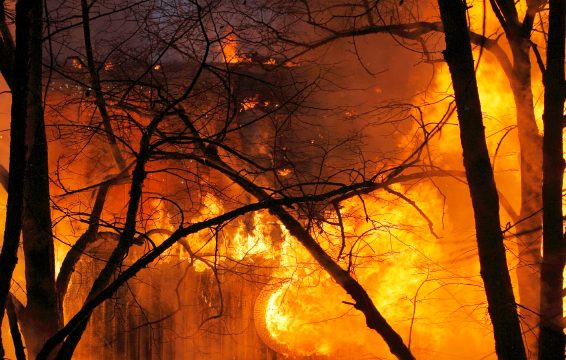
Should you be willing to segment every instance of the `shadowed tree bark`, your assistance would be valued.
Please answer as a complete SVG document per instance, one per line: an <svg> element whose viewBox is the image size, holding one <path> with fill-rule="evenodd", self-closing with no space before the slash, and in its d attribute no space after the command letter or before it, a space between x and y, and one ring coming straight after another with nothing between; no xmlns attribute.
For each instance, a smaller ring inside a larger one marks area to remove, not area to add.
<svg viewBox="0 0 566 360"><path fill-rule="evenodd" d="M539 359L563 359L565 347L564 326L562 321L563 311L563 273L565 261L562 204L562 192L564 165L563 152L563 117L565 93L564 71L565 49L565 26L566 0L550 0L547 58L547 67L543 80L545 88L543 121L544 125L543 152L543 253L541 272L541 306L540 310L541 318L539 346Z"/></svg>
<svg viewBox="0 0 566 360"><path fill-rule="evenodd" d="M30 16L32 1L18 1L16 8L16 34L17 42L15 52L14 69L9 73L16 73L12 83L12 100L10 134L10 155L8 193L6 220L2 250L0 254L0 302L1 306L0 317L0 324L4 316L5 306L8 300L12 275L18 260L17 255L22 227L22 218L24 202L24 180L26 164L26 147L25 142L27 117L28 119L27 104L29 71L28 62L29 58ZM0 357L4 358L4 349L0 340Z"/></svg>
<svg viewBox="0 0 566 360"><path fill-rule="evenodd" d="M9 322L9 326L14 347L16 359L19 360L26 360L26 355L22 337L20 332L17 314L17 308L21 308L24 306L13 296L11 294L7 300L6 307L6 312Z"/></svg>
<svg viewBox="0 0 566 360"><path fill-rule="evenodd" d="M47 338L57 331L62 322L62 316L59 309L55 285L55 262L51 215L51 210L48 169L48 154L43 111L42 82L43 2L36 0L31 2L30 18L30 57L29 94L27 103L29 114L29 120L26 133L27 159L24 187L23 242L25 262L26 293L27 303L22 319L22 329L26 342L28 353L32 358L36 355Z"/></svg>
<svg viewBox="0 0 566 360"><path fill-rule="evenodd" d="M500 359L526 359L514 295L506 260L505 249L500 225L498 196L486 142L480 103L468 30L465 1L438 0L440 12L445 31L446 47L444 57L449 66L456 100L464 162L473 207L481 272L487 297L489 312L493 326L497 353Z"/></svg>

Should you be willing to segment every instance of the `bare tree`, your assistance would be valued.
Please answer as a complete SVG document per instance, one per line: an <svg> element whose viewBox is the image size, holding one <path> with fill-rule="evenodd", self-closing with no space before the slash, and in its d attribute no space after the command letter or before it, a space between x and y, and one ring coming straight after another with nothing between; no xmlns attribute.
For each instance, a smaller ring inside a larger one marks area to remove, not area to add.
<svg viewBox="0 0 566 360"><path fill-rule="evenodd" d="M541 329L539 343L539 359L559 359L564 357L564 351L565 343L563 317L563 274L565 261L562 204L562 190L564 167L563 151L564 103L565 99L564 78L564 44L566 1L550 1L547 58L547 67L543 78L545 89L543 122L544 122L543 154L543 255L541 273Z"/></svg>
<svg viewBox="0 0 566 360"><path fill-rule="evenodd" d="M10 177L16 176L8 187L8 193L11 188L18 197L20 187L23 191L23 211L20 215L17 207L9 211L9 217L23 217L6 228L13 232L12 239L7 238L5 242L6 259L11 258L12 265L5 264L8 270L2 283L8 291L15 262L20 233L22 231L25 254L28 299L25 307L11 305L9 313L15 314L14 309L23 309L17 315L22 327L28 338L27 345L30 352L38 351L44 340L58 328L61 318L57 310L57 298L53 286L54 272L53 244L51 236L50 203L48 187L46 142L43 121L42 96L42 65L41 60L42 38L42 14L43 4L39 2L24 2L16 4L16 12L21 14L16 22L16 38L15 55L11 53L13 49L6 16L2 17L3 25L4 56L8 59L13 59L14 69L6 68L1 69L7 81L14 89L13 119L17 125L13 128L15 145L20 141L18 131L24 130L25 142L14 148L12 156L17 156L11 162ZM18 178L20 171L19 166L26 168L24 178ZM25 151L25 159L17 159L18 151ZM13 333L14 339L20 335ZM13 296L10 301L17 301ZM14 332L18 327L11 327Z"/></svg>
<svg viewBox="0 0 566 360"><path fill-rule="evenodd" d="M10 69L10 73L14 72L19 75L11 79L13 97L11 119L10 164L9 170L8 185L9 198L7 206L6 227L4 231L4 238L0 260L0 265L3 270L0 282L0 298L1 308L0 319L3 319L4 311L9 300L9 293L12 277L17 261L17 252L20 242L20 234L22 227L22 217L24 202L23 184L25 173L26 156L25 138L27 118L26 104L28 93L29 70L27 63L29 56L29 31L31 15L31 6L29 2L21 2L16 9L16 21L19 26L17 36L18 41L16 45L15 54L10 54L14 60L7 63L8 68L14 66L14 70ZM3 38L6 46L13 50L11 37L7 39ZM0 356L5 357L4 349L0 341Z"/></svg>
<svg viewBox="0 0 566 360"><path fill-rule="evenodd" d="M481 111L481 106L475 76L473 58L468 34L465 2L438 1L446 36L446 48L444 55L451 72L457 106L461 141L464 154L464 163L474 210L475 223L482 277L485 285L489 312L493 324L497 355L503 359L526 359L512 286L507 265L503 237L500 226L498 195L486 143Z"/></svg>

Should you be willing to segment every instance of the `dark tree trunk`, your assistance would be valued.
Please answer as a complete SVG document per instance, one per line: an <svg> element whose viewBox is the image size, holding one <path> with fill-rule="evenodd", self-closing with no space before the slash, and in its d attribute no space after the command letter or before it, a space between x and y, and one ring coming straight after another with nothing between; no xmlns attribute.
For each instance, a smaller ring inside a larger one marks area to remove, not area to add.
<svg viewBox="0 0 566 360"><path fill-rule="evenodd" d="M12 106L11 110L9 179L6 221L2 250L0 254L0 302L1 306L0 319L1 324L4 315L5 305L8 298L13 272L18 261L17 254L22 226L22 222L24 191L23 187L25 172L25 163L26 151L25 140L27 120L27 102L29 69L27 65L29 58L29 26L31 1L19 1L16 6L16 31L17 41L13 73L18 74L12 80ZM4 350L0 339L0 358L4 357Z"/></svg>
<svg viewBox="0 0 566 360"><path fill-rule="evenodd" d="M46 339L55 333L61 325L62 317L59 310L55 284L55 263L51 216L48 168L48 155L42 101L42 54L43 2L39 0L32 0L31 4L30 27L30 67L28 104L29 120L26 133L27 155L27 162L24 186L23 243L25 262L25 272L27 296L27 302L22 327L29 356L33 358L41 348Z"/></svg>
<svg viewBox="0 0 566 360"><path fill-rule="evenodd" d="M541 305L540 309L541 319L539 345L539 359L564 359L565 343L562 318L563 314L563 273L565 262L565 252L563 228L562 199L562 190L564 166L563 151L563 117L565 93L564 71L565 49L565 24L566 0L550 0L548 41L547 52L547 67L543 80L545 88L543 120L544 124L543 155L543 256L541 271Z"/></svg>
<svg viewBox="0 0 566 360"><path fill-rule="evenodd" d="M10 331L12 336L12 340L14 347L15 355L17 360L25 360L26 358L25 348L23 342L20 331L16 308L15 304L17 301L14 296L9 296L6 303L6 312L9 322Z"/></svg>
<svg viewBox="0 0 566 360"><path fill-rule="evenodd" d="M483 122L466 17L466 5L465 1L445 0L438 0L440 12L445 31L446 45L444 56L450 70L456 100L465 168L473 206L480 265L488 303L488 309L494 329L496 352L500 359L511 360L526 359L513 290L508 269L500 224L498 196L485 138Z"/></svg>

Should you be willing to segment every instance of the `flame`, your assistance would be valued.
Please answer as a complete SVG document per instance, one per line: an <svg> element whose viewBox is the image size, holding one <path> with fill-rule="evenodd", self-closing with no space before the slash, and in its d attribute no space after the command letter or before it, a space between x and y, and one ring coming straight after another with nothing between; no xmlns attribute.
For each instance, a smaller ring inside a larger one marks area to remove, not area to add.
<svg viewBox="0 0 566 360"><path fill-rule="evenodd" d="M277 169L277 174L280 176L284 177L288 176L292 173L292 169L287 167L285 167L283 168Z"/></svg>
<svg viewBox="0 0 566 360"><path fill-rule="evenodd" d="M244 55L241 54L238 48L238 41L236 35L230 33L226 38L222 45L222 50L224 61L225 63L229 63L234 64L239 63L250 62L250 59Z"/></svg>
<svg viewBox="0 0 566 360"><path fill-rule="evenodd" d="M292 355L311 356L331 356L335 358L349 358L344 349L358 348L366 351L364 343L374 336L366 327L360 314L350 306L342 303L350 301L342 289L331 280L327 273L322 270L299 243L282 227L284 242L281 248L280 262L274 275L275 282L282 285L267 287L270 295L258 305L264 309L265 316L264 323L270 338L265 341L278 351ZM365 221L365 215L359 200L351 200L343 204L344 232L348 237L346 250L353 246L355 255L350 258L347 253L341 256L340 264L346 269L351 259L357 280L367 286L378 308L384 311L385 318L394 323L409 326L413 305L407 294L413 293L422 285L427 273L428 259L441 256L443 252L439 240L425 230L429 227L410 205L400 203L391 194L381 194L385 199L369 199L364 201L368 214L379 221L384 228ZM341 233L336 227L325 225L322 232L328 235L318 237L319 243L337 259L341 246ZM440 204L434 199L426 204L426 211L431 211ZM425 196L430 196L430 190L423 186L411 194L421 193ZM421 299L423 311L428 311L433 305ZM377 350L380 356L388 353ZM409 226L396 225L413 223ZM405 191L398 185L397 190Z"/></svg>
<svg viewBox="0 0 566 360"><path fill-rule="evenodd" d="M273 292L268 301L265 310L265 317L266 325L269 330L271 336L275 338L279 338L284 334L290 331L290 329L293 318L281 310L284 300L284 296L290 285L288 284L283 285Z"/></svg>
<svg viewBox="0 0 566 360"><path fill-rule="evenodd" d="M228 226L216 235L209 232L202 232L190 238L191 254L182 244L178 244L170 250L170 254L177 254L180 259L192 261L194 270L200 272L210 270L210 264L216 263L220 259L220 265L225 266L233 262L253 264L255 255L265 259L273 259L276 253L272 245L272 240L270 235L270 227L274 220L270 219L266 212L258 212L253 215L252 222L248 225L244 219L237 220L235 226ZM203 205L198 216L193 217L192 222L198 222L224 213L224 207L219 199L211 194L206 194L203 199ZM171 223L171 217L163 207L163 202L153 200L152 204L155 214L155 227L174 231L175 225ZM164 240L169 234L158 234L151 237L157 244Z"/></svg>
<svg viewBox="0 0 566 360"><path fill-rule="evenodd" d="M259 99L259 95L256 94L255 96L251 97L246 97L242 102L242 107L241 111L245 111L250 110L256 108L259 104L260 103Z"/></svg>
<svg viewBox="0 0 566 360"><path fill-rule="evenodd" d="M74 68L79 70L83 68L83 64L82 63L78 58L74 57L73 57L71 61L71 63Z"/></svg>
<svg viewBox="0 0 566 360"><path fill-rule="evenodd" d="M356 256L352 268L356 278L364 286L384 316L407 341L409 332L413 340L412 351L423 358L449 358L452 349L473 349L466 354L466 358L481 358L492 352L493 346L489 320L479 271L467 187L456 188L441 179L434 184L424 183L409 188L398 185L395 190L408 196L429 216L440 239L433 235L428 222L411 206L388 193L365 199L363 205L356 199L343 204L344 232L348 239L346 249L354 239L363 239L354 247ZM385 346L370 347L377 335L368 330L361 315L346 304L352 301L315 263L305 250L287 232L281 250L280 263L274 276L276 285L270 285L259 301L265 315L262 325L266 328L265 342L282 354L304 356L325 356L347 359L368 356L389 356ZM508 81L495 59L484 51L477 74L489 150L495 160L497 184L514 208L518 209L520 199L519 144L515 130L516 116L513 106L514 100ZM447 169L462 170L462 164L459 132L454 114L438 136L429 143L430 158ZM433 105L425 107L424 116L427 128L432 129L445 113L450 99L442 101L451 85L451 78L446 65L437 66L437 74L426 101ZM317 241L337 259L342 236L337 228L326 224ZM410 149L424 139L400 135L399 147ZM451 201L444 205L444 195L435 189L438 185L447 190ZM542 107L538 101L535 110L540 130ZM510 252L509 261L511 270L515 267L518 259ZM379 224L365 222L365 211ZM347 255L339 261L344 268L348 267ZM539 97L542 89L534 87L535 99ZM327 220L337 223L333 214L327 214ZM411 135L418 134L421 130L416 124ZM505 213L501 222L511 221ZM461 212L461 207L467 208L469 212ZM502 136L510 129L508 136Z"/></svg>
<svg viewBox="0 0 566 360"><path fill-rule="evenodd" d="M265 65L276 65L276 60L273 58L269 58L267 59L262 63Z"/></svg>

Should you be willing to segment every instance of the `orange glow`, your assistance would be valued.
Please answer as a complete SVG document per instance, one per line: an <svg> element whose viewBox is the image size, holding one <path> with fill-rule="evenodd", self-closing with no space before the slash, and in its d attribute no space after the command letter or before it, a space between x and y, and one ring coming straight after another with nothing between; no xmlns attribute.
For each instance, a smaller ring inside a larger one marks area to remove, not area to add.
<svg viewBox="0 0 566 360"><path fill-rule="evenodd" d="M236 35L230 34L225 40L222 45L222 50L224 61L225 63L229 63L234 64L239 63L250 62L250 59L246 56L241 54L238 48L238 41Z"/></svg>
<svg viewBox="0 0 566 360"><path fill-rule="evenodd" d="M277 170L277 174L280 176L284 177L288 176L292 173L292 169L288 168L281 168Z"/></svg>
<svg viewBox="0 0 566 360"><path fill-rule="evenodd" d="M242 108L241 110L245 111L253 109L258 106L260 102L259 99L259 95L255 95L254 97L246 97L242 102Z"/></svg>
<svg viewBox="0 0 566 360"><path fill-rule="evenodd" d="M356 348L366 351L363 344L375 335L364 327L363 317L349 305L341 303L350 299L314 261L306 251L283 229L285 241L282 246L279 266L274 277L274 282L283 284L278 287L272 285L271 295L256 305L265 311L264 325L270 337L266 342L281 352L296 356L324 356L347 358L348 349ZM412 222L412 227L399 226L395 229L380 229L365 221L365 216L358 200L345 202L341 210L344 221L344 231L348 239L346 250L353 246L354 252L351 257L346 253L342 255L340 264L346 268L350 260L358 281L367 285L378 309L383 311L385 317L404 333L409 327L413 304L406 294L414 294L422 283L430 291L434 287L425 281L429 270L427 258L440 258L443 253L439 240L426 231L426 223L409 205L398 202L392 195L380 194L384 200L365 199L365 209L369 215L384 224L405 224ZM329 225L324 227L324 235L318 236L318 241L335 259L338 255L341 242L340 230ZM429 304L422 298L418 310L420 314L431 311L433 304ZM425 196L431 196L431 190L420 186L411 196L420 192ZM426 211L431 211L441 204L430 200L425 206ZM430 341L442 338L443 332L431 333ZM386 352L376 351L373 356L384 356ZM414 250L418 245L420 253ZM403 191L400 186L396 190ZM331 216L329 220L337 220Z"/></svg>
<svg viewBox="0 0 566 360"><path fill-rule="evenodd" d="M270 58L266 60L263 63L263 64L268 65L276 65L276 60L274 58Z"/></svg>
<svg viewBox="0 0 566 360"><path fill-rule="evenodd" d="M81 61L78 58L74 57L73 57L71 61L72 65L75 69L82 69L83 65Z"/></svg>

